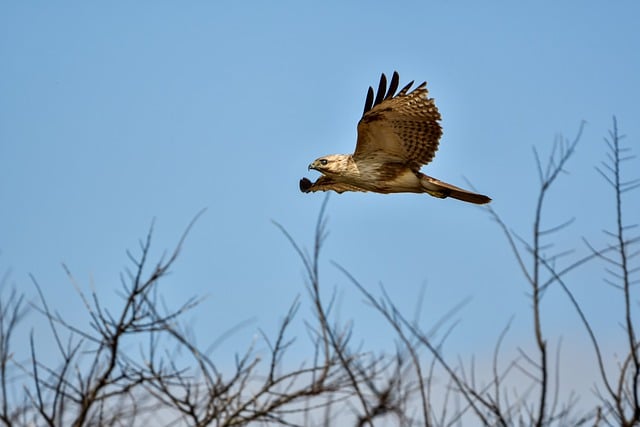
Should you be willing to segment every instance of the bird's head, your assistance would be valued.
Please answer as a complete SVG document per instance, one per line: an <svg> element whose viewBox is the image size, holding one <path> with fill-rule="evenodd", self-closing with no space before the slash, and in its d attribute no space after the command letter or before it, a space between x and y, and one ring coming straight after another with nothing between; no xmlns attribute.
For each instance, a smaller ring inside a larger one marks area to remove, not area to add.
<svg viewBox="0 0 640 427"><path fill-rule="evenodd" d="M351 157L350 155L334 154L332 155L327 155L314 160L308 167L309 170L313 169L318 171L325 175L339 175L348 169L349 161Z"/></svg>

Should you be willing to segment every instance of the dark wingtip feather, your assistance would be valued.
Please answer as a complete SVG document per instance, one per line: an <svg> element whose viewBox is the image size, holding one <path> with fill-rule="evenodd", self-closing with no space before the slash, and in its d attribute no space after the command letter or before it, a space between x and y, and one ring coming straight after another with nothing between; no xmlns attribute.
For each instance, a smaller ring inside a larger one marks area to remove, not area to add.
<svg viewBox="0 0 640 427"><path fill-rule="evenodd" d="M398 94L398 95L402 95L406 94L411 87L414 83L414 81L410 81L406 86L402 88Z"/></svg>
<svg viewBox="0 0 640 427"><path fill-rule="evenodd" d="M386 77L384 73L382 73L379 84L378 89L375 100L373 106L378 105L384 98L386 90L386 84L387 82Z"/></svg>
<svg viewBox="0 0 640 427"><path fill-rule="evenodd" d="M372 87L369 87L367 94L363 115L369 111L373 106L373 100L374 96L373 89Z"/></svg>
<svg viewBox="0 0 640 427"><path fill-rule="evenodd" d="M389 88L385 97L384 98L385 100L393 97L398 87L399 83L399 75L397 71L394 71Z"/></svg>

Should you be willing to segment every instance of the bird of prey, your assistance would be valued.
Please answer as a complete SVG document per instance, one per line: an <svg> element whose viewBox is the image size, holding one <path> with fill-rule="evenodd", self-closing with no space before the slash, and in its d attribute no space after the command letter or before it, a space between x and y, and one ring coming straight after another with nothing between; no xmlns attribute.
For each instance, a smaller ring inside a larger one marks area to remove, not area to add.
<svg viewBox="0 0 640 427"><path fill-rule="evenodd" d="M441 116L432 98L428 98L426 81L410 92L413 81L405 86L396 94L400 76L394 71L388 90L386 76L382 74L375 99L373 87L369 87L362 117L357 125L358 134L355 152L351 154L334 154L321 157L313 161L308 168L319 172L323 175L313 183L307 178L300 179L300 190L305 193L332 190L338 193L353 191L385 193L398 193L402 192L425 193L438 198L450 197L470 203L483 204L492 201L489 197L460 188L421 173L419 168L433 160L442 132L440 124Z"/></svg>

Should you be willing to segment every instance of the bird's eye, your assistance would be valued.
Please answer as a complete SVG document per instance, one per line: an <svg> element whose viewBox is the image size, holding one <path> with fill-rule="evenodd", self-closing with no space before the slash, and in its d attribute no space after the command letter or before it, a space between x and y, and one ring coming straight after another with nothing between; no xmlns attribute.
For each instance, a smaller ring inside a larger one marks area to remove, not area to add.
<svg viewBox="0 0 640 427"><path fill-rule="evenodd" d="M325 159L320 159L320 164L324 166L325 165L327 165L328 161Z"/></svg>

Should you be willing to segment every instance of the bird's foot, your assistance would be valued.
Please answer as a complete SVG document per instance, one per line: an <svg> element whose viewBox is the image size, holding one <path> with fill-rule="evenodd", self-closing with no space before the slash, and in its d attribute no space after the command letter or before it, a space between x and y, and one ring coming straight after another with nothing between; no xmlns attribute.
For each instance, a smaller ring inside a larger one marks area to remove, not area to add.
<svg viewBox="0 0 640 427"><path fill-rule="evenodd" d="M301 180L300 178L299 186L300 190L305 193L308 193L313 184L308 178L304 177Z"/></svg>

